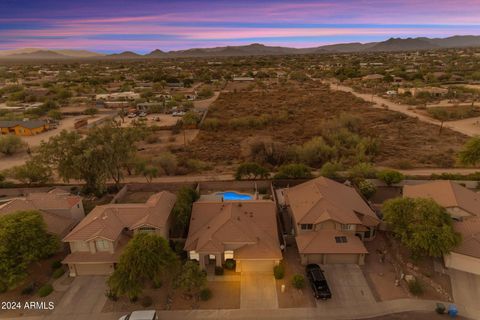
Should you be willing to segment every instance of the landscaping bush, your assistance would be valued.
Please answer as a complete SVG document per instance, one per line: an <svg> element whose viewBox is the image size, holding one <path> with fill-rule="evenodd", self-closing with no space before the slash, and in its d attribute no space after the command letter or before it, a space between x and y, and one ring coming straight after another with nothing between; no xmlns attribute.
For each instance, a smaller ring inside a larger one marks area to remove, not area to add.
<svg viewBox="0 0 480 320"><path fill-rule="evenodd" d="M370 199L375 193L376 192L376 188L374 184L371 182L367 180L363 180L358 183L358 188L360 192L366 199Z"/></svg>
<svg viewBox="0 0 480 320"><path fill-rule="evenodd" d="M52 276L54 279L58 279L59 278L65 273L65 269L63 268L58 268L60 269L56 269L53 273Z"/></svg>
<svg viewBox="0 0 480 320"><path fill-rule="evenodd" d="M279 167L278 172L274 177L276 179L301 179L310 178L312 175L309 167L303 164L299 163L294 163L290 164L286 164Z"/></svg>
<svg viewBox="0 0 480 320"><path fill-rule="evenodd" d="M292 285L297 289L301 289L305 287L305 280L304 276L299 274L295 274L292 279Z"/></svg>
<svg viewBox="0 0 480 320"><path fill-rule="evenodd" d="M53 261L51 265L51 268L54 270L62 267L62 264L60 260L55 260L57 261Z"/></svg>
<svg viewBox="0 0 480 320"><path fill-rule="evenodd" d="M423 286L421 282L417 279L413 280L408 282L408 286L410 293L411 293L416 296L419 296L423 294Z"/></svg>
<svg viewBox="0 0 480 320"><path fill-rule="evenodd" d="M393 170L390 170L386 169L388 170L383 170L377 173L377 178L386 183L389 187L390 185L399 183L404 179L404 175L401 173L397 171Z"/></svg>
<svg viewBox="0 0 480 320"><path fill-rule="evenodd" d="M39 290L37 292L38 296L41 297L45 297L47 296L53 292L53 288L51 284L47 284L39 288Z"/></svg>
<svg viewBox="0 0 480 320"><path fill-rule="evenodd" d="M285 274L285 269L283 264L281 263L278 265L274 266L273 270L275 279L280 280L278 279L283 279Z"/></svg>
<svg viewBox="0 0 480 320"><path fill-rule="evenodd" d="M105 295L108 299L112 301L116 301L118 300L118 296L116 295L114 291L110 290L107 290L105 294Z"/></svg>
<svg viewBox="0 0 480 320"><path fill-rule="evenodd" d="M222 275L224 274L224 270L223 267L217 266L215 268L215 275Z"/></svg>
<svg viewBox="0 0 480 320"><path fill-rule="evenodd" d="M145 308L150 307L153 303L153 299L149 296L144 296L141 301L141 305Z"/></svg>
<svg viewBox="0 0 480 320"><path fill-rule="evenodd" d="M207 301L207 300L211 299L212 295L212 291L208 288L205 288L201 290L199 295L201 300L203 301Z"/></svg>
<svg viewBox="0 0 480 320"><path fill-rule="evenodd" d="M22 289L21 294L24 295L32 295L34 293L36 286L35 282L33 282L29 284L29 285Z"/></svg>
<svg viewBox="0 0 480 320"><path fill-rule="evenodd" d="M225 263L224 264L225 269L230 270L234 270L236 266L236 261L233 259L226 259Z"/></svg>

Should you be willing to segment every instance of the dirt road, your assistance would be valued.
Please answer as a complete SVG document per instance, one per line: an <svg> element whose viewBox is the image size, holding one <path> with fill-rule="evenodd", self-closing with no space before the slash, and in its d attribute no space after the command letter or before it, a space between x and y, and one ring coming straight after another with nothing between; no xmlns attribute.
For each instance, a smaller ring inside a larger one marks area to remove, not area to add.
<svg viewBox="0 0 480 320"><path fill-rule="evenodd" d="M424 115L421 115L409 109L411 106L402 104L398 104L376 95L359 93L354 91L353 88L347 86L326 82L330 87L331 90L335 90L352 93L354 95L366 101L373 102L375 108L383 108L387 106L389 110L400 112L409 116L417 118L422 121L440 126L441 122ZM478 118L473 118L455 121L444 122L444 127L449 128L453 130L464 134L470 136L480 135L480 117Z"/></svg>

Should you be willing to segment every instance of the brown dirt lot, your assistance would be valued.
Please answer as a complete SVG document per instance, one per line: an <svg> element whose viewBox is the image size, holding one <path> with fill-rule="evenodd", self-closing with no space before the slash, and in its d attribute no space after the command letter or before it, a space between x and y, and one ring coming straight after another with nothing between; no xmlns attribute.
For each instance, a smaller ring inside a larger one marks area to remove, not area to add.
<svg viewBox="0 0 480 320"><path fill-rule="evenodd" d="M410 166L425 167L442 167L452 165L454 156L468 137L445 128L440 136L436 125L429 124L393 111L369 108L369 103L348 93L328 90L326 87L315 84L308 84L302 87L283 87L261 92L251 92L223 93L211 107L207 119L218 119L222 126L216 131L202 130L190 146L190 156L219 164L232 163L245 160L244 141L257 138L270 139L290 146L301 144L320 134L322 120L335 118L343 112L358 116L362 122L362 135L376 137L380 143L380 153L375 160L378 165L393 166L408 162ZM266 126L255 129L249 128L235 129L228 125L229 120L250 116L258 117L268 115L278 120L269 122Z"/></svg>

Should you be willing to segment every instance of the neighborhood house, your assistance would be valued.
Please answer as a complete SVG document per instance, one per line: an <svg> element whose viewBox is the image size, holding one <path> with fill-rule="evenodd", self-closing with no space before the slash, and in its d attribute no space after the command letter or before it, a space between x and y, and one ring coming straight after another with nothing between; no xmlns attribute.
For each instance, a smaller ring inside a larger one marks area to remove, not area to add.
<svg viewBox="0 0 480 320"><path fill-rule="evenodd" d="M12 199L0 204L0 216L22 211L38 211L43 218L48 232L62 237L66 235L73 227L83 219L85 215L81 197L72 195L64 190L58 189L54 189L48 192L30 193L25 197Z"/></svg>
<svg viewBox="0 0 480 320"><path fill-rule="evenodd" d="M285 200L284 204L292 220L293 231L291 230L295 237L302 264L316 263L321 264L364 264L364 258L368 252L362 242L374 239L377 226L379 225L380 221L376 214L356 191L352 188L324 177L320 177L290 188L283 189L282 192Z"/></svg>
<svg viewBox="0 0 480 320"><path fill-rule="evenodd" d="M1 135L12 134L19 136L30 136L38 134L48 130L49 126L45 121L41 120L30 120L26 121L0 121L0 131Z"/></svg>
<svg viewBox="0 0 480 320"><path fill-rule="evenodd" d="M127 204L112 204L97 206L62 240L69 243L71 252L62 262L69 265L70 276L85 275L107 275L112 273L125 246L136 232L153 232L167 239L169 235L171 218L170 214L176 200L176 196L169 192L164 191L153 195L144 203L137 204L133 203Z"/></svg>
<svg viewBox="0 0 480 320"><path fill-rule="evenodd" d="M222 266L226 259L234 259L236 263L236 271L259 271L272 272L274 266L279 263L282 257L278 235L276 215L276 207L275 202L268 200L234 201L207 201L198 201L194 203L190 223L189 231L185 247L190 259L198 260L203 270L209 265Z"/></svg>

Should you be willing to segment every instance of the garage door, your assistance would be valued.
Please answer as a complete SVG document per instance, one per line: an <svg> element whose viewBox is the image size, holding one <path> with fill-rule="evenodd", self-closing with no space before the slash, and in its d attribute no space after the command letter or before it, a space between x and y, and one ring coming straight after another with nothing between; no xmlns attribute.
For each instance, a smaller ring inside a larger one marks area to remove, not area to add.
<svg viewBox="0 0 480 320"><path fill-rule="evenodd" d="M111 274L114 270L113 265L111 264L76 264L75 266L77 275L107 275Z"/></svg>
<svg viewBox="0 0 480 320"><path fill-rule="evenodd" d="M237 259L237 264L238 262L240 267L238 271L241 272L268 272L272 273L275 262L274 260L242 260L238 261Z"/></svg>
<svg viewBox="0 0 480 320"><path fill-rule="evenodd" d="M329 264L357 264L359 260L358 259L358 255L356 254L327 254L326 257L326 263Z"/></svg>

